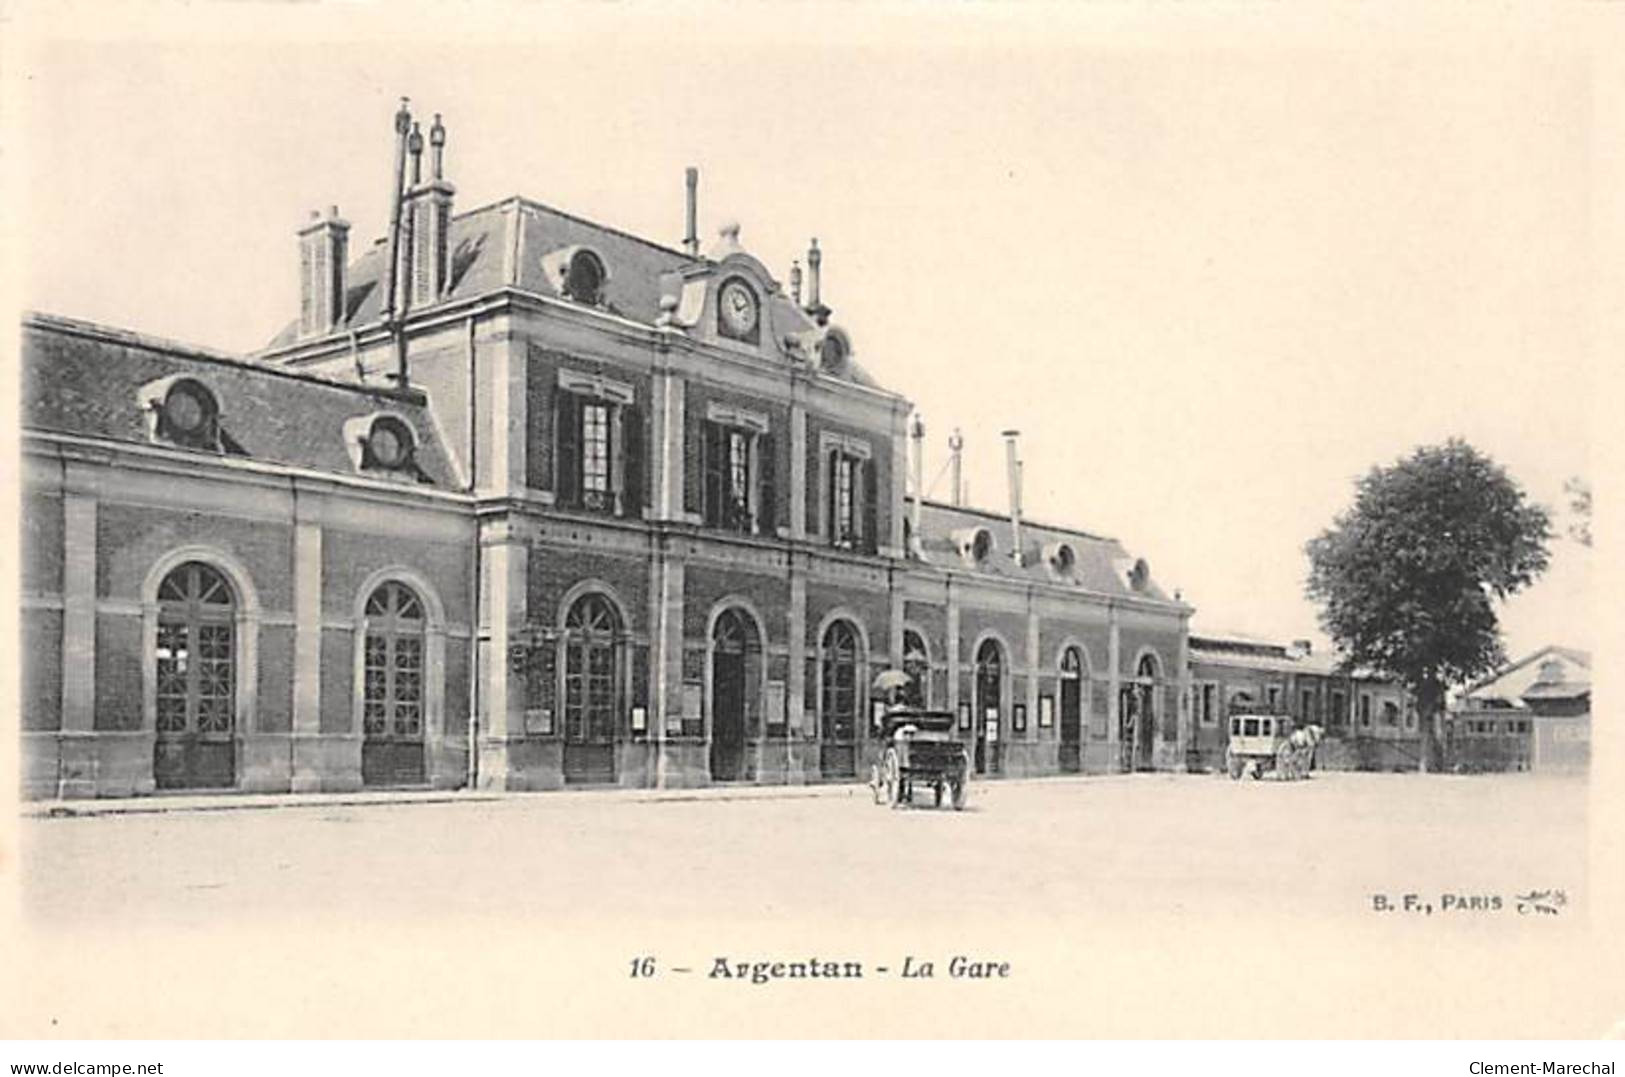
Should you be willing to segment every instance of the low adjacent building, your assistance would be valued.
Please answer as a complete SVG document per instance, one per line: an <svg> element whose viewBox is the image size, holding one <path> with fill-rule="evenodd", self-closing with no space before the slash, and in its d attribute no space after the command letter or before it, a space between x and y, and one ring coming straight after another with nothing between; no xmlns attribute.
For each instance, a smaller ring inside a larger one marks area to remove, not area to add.
<svg viewBox="0 0 1625 1077"><path fill-rule="evenodd" d="M1197 631L1189 635L1190 708L1193 718L1191 769L1222 769L1228 740L1227 715L1240 712L1290 715L1298 725L1320 724L1327 735L1316 755L1316 766L1328 769L1417 770L1421 747L1417 713L1404 688L1395 682L1359 671L1345 672L1336 656L1315 654L1310 640L1276 641L1234 632Z"/></svg>
<svg viewBox="0 0 1625 1077"><path fill-rule="evenodd" d="M1452 707L1446 721L1446 757L1448 768L1462 772L1521 770L1562 773L1585 771L1589 767L1591 722L1590 705L1590 652L1551 644L1506 665L1468 687Z"/></svg>

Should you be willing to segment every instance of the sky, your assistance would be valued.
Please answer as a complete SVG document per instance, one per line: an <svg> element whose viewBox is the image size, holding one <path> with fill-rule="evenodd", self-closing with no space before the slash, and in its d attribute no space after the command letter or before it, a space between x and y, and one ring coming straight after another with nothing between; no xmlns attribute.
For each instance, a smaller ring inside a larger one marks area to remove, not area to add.
<svg viewBox="0 0 1625 1077"><path fill-rule="evenodd" d="M963 431L970 501L1006 508L1001 429L1021 429L1028 515L1118 538L1197 609L1197 627L1325 642L1304 592L1304 544L1350 504L1355 478L1422 445L1464 436L1563 519L1565 478L1592 474L1596 155L1592 39L1532 14L1497 28L1360 8L1308 18L1302 9L1001 6L579 6L471 9L331 5L187 7L185 22L112 13L37 16L11 55L20 81L7 118L27 217L16 248L22 305L238 352L260 348L297 312L296 230L314 208L337 204L359 246L385 231L396 98L445 116L447 169L462 209L518 194L675 246L683 234L683 167L699 166L702 242L727 220L782 281L814 235L824 251L824 296L866 370L916 403L927 427L927 478L940 474L950 431ZM1560 537L1546 578L1502 611L1508 650L1516 656L1550 642L1592 645L1591 552Z"/></svg>

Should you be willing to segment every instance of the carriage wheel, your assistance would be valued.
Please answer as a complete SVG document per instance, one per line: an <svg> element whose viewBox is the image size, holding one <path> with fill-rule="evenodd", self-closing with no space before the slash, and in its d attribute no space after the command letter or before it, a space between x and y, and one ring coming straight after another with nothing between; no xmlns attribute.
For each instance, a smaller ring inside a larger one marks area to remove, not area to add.
<svg viewBox="0 0 1625 1077"><path fill-rule="evenodd" d="M891 807L896 808L900 803L903 792L900 767L895 748L888 748L885 755L883 772L886 797L886 803Z"/></svg>
<svg viewBox="0 0 1625 1077"><path fill-rule="evenodd" d="M1226 756L1226 764L1229 777L1233 780L1239 780L1242 776L1245 766L1245 761L1239 756L1227 749Z"/></svg>

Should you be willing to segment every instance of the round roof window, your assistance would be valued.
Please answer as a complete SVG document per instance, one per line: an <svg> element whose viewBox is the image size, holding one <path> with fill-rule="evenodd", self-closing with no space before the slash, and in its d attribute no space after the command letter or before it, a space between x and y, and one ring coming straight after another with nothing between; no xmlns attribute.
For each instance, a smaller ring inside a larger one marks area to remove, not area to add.
<svg viewBox="0 0 1625 1077"><path fill-rule="evenodd" d="M165 421L174 432L185 435L197 435L203 432L213 410L212 400L202 386L190 381L181 381L171 387L164 400L163 413Z"/></svg>
<svg viewBox="0 0 1625 1077"><path fill-rule="evenodd" d="M373 461L379 467L390 469L402 469L410 460L412 449L412 441L409 429L399 420L385 417L377 420L373 423L367 442L367 447Z"/></svg>

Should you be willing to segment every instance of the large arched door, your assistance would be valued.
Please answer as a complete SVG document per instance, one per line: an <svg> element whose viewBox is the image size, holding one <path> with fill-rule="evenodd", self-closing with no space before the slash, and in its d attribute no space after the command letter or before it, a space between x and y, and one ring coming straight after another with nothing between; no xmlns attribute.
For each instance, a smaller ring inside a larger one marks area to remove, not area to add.
<svg viewBox="0 0 1625 1077"><path fill-rule="evenodd" d="M997 641L988 638L978 648L975 658L975 684L977 727L975 755L975 769L978 774L997 774L1001 772L1000 730L1002 722L1002 693L1003 659L1002 651Z"/></svg>
<svg viewBox="0 0 1625 1077"><path fill-rule="evenodd" d="M1154 746L1158 721L1158 690L1159 666L1156 658L1149 653L1141 657L1136 670L1136 681L1131 690L1134 694L1133 763L1135 770L1151 770L1154 765Z"/></svg>
<svg viewBox="0 0 1625 1077"><path fill-rule="evenodd" d="M564 728L563 769L566 783L611 783L615 781L616 721L620 710L622 622L612 602L602 593L588 593L577 600L567 613L563 641L563 706Z"/></svg>
<svg viewBox="0 0 1625 1077"><path fill-rule="evenodd" d="M912 629L905 629L903 636L903 671L908 678L908 683L902 690L901 701L910 706L922 708L927 706L930 693L929 683L931 672L930 658L925 640L921 633Z"/></svg>
<svg viewBox="0 0 1625 1077"><path fill-rule="evenodd" d="M861 700L859 680L859 646L857 631L847 621L834 621L825 632L822 649L821 736L821 772L826 777L851 777L855 775L858 717Z"/></svg>
<svg viewBox="0 0 1625 1077"><path fill-rule="evenodd" d="M236 597L222 573L202 562L188 562L174 569L160 582L155 661L156 711L153 767L155 783L159 789L218 788L235 786Z"/></svg>
<svg viewBox="0 0 1625 1077"><path fill-rule="evenodd" d="M1079 649L1070 646L1063 653L1060 666L1059 769L1064 773L1081 773L1081 756L1083 664Z"/></svg>
<svg viewBox="0 0 1625 1077"><path fill-rule="evenodd" d="M409 586L388 580L369 594L364 609L362 784L378 786L418 785L426 781L425 740L425 620L421 598Z"/></svg>
<svg viewBox="0 0 1625 1077"><path fill-rule="evenodd" d="M712 723L710 757L710 772L713 781L733 781L750 778L746 744L760 736L757 700L761 673L761 643L755 624L738 608L729 608L718 617L713 630L712 677Z"/></svg>

